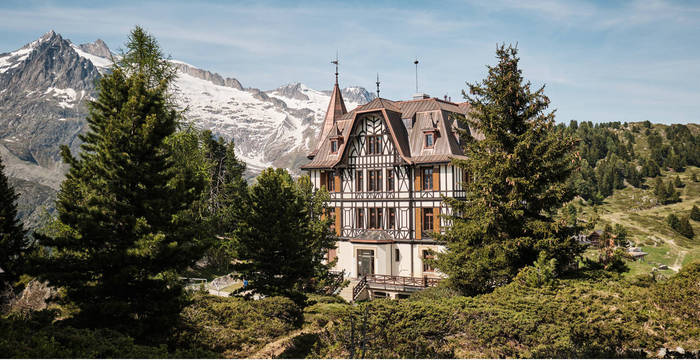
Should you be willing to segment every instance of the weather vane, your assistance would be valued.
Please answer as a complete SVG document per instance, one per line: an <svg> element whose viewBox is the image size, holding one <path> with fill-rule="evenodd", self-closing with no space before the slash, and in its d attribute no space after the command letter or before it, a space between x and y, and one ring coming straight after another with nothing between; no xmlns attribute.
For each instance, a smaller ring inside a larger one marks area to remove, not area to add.
<svg viewBox="0 0 700 360"><path fill-rule="evenodd" d="M338 83L338 66L339 62L338 57L338 50L336 53L336 57L334 61L331 61L331 63L335 65L336 69L335 70L335 81L337 85Z"/></svg>
<svg viewBox="0 0 700 360"><path fill-rule="evenodd" d="M380 90L380 86L379 75L377 72L377 77L376 84L377 88L376 92L377 94L377 98L379 98Z"/></svg>
<svg viewBox="0 0 700 360"><path fill-rule="evenodd" d="M417 56L414 62L413 62L415 65L415 81L416 93L418 93L418 66L419 62L417 58Z"/></svg>

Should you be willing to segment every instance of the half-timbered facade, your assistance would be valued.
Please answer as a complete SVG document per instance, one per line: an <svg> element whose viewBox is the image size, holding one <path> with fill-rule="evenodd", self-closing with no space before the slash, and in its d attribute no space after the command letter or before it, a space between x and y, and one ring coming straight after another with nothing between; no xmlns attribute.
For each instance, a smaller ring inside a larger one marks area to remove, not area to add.
<svg viewBox="0 0 700 360"><path fill-rule="evenodd" d="M303 166L317 188L325 187L330 193L329 207L335 219L334 227L338 239L337 248L329 253L329 258L338 258L336 269L355 279L370 278L392 279L393 283L426 284L440 275L422 260L441 249L434 239L434 234L443 232L449 224L441 214L449 214L451 210L442 201L443 196L459 198L465 196L461 185L465 179L462 171L450 163L451 159L463 157L460 142L458 118L466 115L469 106L422 95L408 101L394 101L378 98L349 112L345 108L340 91L336 82L318 143L309 156L311 162ZM376 290L374 295L404 294L411 291L411 286Z"/></svg>

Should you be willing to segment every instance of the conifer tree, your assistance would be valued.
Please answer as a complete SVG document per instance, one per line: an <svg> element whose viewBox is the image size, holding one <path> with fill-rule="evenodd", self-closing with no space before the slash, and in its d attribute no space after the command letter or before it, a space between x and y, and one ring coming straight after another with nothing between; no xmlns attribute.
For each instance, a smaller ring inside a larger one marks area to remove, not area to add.
<svg viewBox="0 0 700 360"><path fill-rule="evenodd" d="M310 215L307 205L299 193L292 178L286 170L268 168L257 177L256 182L250 189L247 203L241 212L241 222L235 234L238 241L237 252L240 262L234 265L234 269L240 277L248 281L248 286L238 291L255 293L271 296L286 296L300 304L304 302L303 288L314 275L314 251L309 242L313 237Z"/></svg>
<svg viewBox="0 0 700 360"><path fill-rule="evenodd" d="M667 203L672 203L679 202L680 200L680 193L676 190L674 185L672 181L668 180L670 181L667 184L666 194L667 196Z"/></svg>
<svg viewBox="0 0 700 360"><path fill-rule="evenodd" d="M314 190L314 186L308 176L302 176L296 182L296 186L299 196L306 206L309 217L312 237L306 243L312 250L312 262L311 266L314 270L313 276L305 286L305 292L315 293L330 294L340 286L342 281L342 277L329 272L335 265L338 259L327 259L328 251L335 248L336 237L332 230L332 226L334 223L334 216L327 206L327 202L330 198L328 191L324 187L319 190Z"/></svg>
<svg viewBox="0 0 700 360"><path fill-rule="evenodd" d="M678 175L674 178L673 183L675 188L681 188L685 186Z"/></svg>
<svg viewBox="0 0 700 360"><path fill-rule="evenodd" d="M11 282L17 279L21 273L24 260L23 256L28 249L28 243L26 237L26 232L23 226L17 217L17 213L16 202L18 197L13 188L9 183L4 171L4 165L0 156L0 267L5 272L4 277Z"/></svg>
<svg viewBox="0 0 700 360"><path fill-rule="evenodd" d="M576 141L572 136L554 130L554 112L547 112L550 101L544 94L544 87L532 92L530 83L525 81L518 66L517 48L503 45L497 49L498 65L488 67L488 76L482 83L468 85L470 94L463 93L472 106L470 126L483 136L483 140L465 142L466 160L453 160L456 165L473 175L473 180L466 184L466 199L447 199L455 214L447 217L454 223L445 234L439 237L446 245L446 253L439 253L436 263L438 269L448 275L450 284L468 294L483 293L512 280L521 268L533 263L542 252L545 259L555 259L558 272L566 267L583 251L572 235L578 232L578 227L568 226L565 218L555 219L553 214L565 202L573 198L566 181L577 166Z"/></svg>
<svg viewBox="0 0 700 360"><path fill-rule="evenodd" d="M688 216L684 216L679 219L679 220L676 231L677 231L682 235L691 240L694 236L694 232L689 220Z"/></svg>
<svg viewBox="0 0 700 360"><path fill-rule="evenodd" d="M694 205L691 210L689 215L690 219L694 220L695 221L700 221L700 209L695 205Z"/></svg>
<svg viewBox="0 0 700 360"><path fill-rule="evenodd" d="M666 221L669 226L670 227L675 230L678 230L680 224L680 220L679 219L675 214L671 213L666 217Z"/></svg>
<svg viewBox="0 0 700 360"><path fill-rule="evenodd" d="M206 178L195 164L183 166L181 152L176 151L180 142L170 140L178 127L180 115L172 99L172 84L176 70L164 59L156 40L138 26L131 33L121 60L99 82L97 99L89 103L88 130L81 138L84 143L79 157L74 157L66 147L62 148L63 159L70 165L70 170L61 186L57 200L59 231L42 238L42 244L53 248L52 256L42 262L41 277L49 280L51 284L64 289L68 299L80 308L77 318L84 326L116 328L138 337L160 334L169 329L186 300L177 275L201 257L208 240L196 207L200 205Z"/></svg>

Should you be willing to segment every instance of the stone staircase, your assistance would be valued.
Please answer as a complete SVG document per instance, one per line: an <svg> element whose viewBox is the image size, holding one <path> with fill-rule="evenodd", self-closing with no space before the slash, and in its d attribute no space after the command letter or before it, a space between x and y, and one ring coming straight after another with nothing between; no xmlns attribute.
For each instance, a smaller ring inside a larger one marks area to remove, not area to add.
<svg viewBox="0 0 700 360"><path fill-rule="evenodd" d="M352 302L353 300L353 290L358 283L360 281L356 279L349 279L349 284L344 288L340 291L339 296L348 302Z"/></svg>

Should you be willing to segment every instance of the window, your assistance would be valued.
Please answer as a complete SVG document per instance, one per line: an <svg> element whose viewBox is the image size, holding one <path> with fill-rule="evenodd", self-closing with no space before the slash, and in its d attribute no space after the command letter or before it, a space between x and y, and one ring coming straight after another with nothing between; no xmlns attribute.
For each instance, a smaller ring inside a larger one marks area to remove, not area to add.
<svg viewBox="0 0 700 360"><path fill-rule="evenodd" d="M360 208L359 208L355 210L357 215L356 218L356 228L361 229L365 228L364 227L364 209Z"/></svg>
<svg viewBox="0 0 700 360"><path fill-rule="evenodd" d="M369 170L368 173L369 178L368 187L368 191L381 191L382 189L382 171L380 170Z"/></svg>
<svg viewBox="0 0 700 360"><path fill-rule="evenodd" d="M434 225L433 208L424 208L423 211L423 231L428 232L432 232L434 229Z"/></svg>
<svg viewBox="0 0 700 360"><path fill-rule="evenodd" d="M338 140L332 140L331 143L331 153L336 154L338 150Z"/></svg>
<svg viewBox="0 0 700 360"><path fill-rule="evenodd" d="M395 251L395 261L398 262L400 261L400 252L398 248L396 248Z"/></svg>
<svg viewBox="0 0 700 360"><path fill-rule="evenodd" d="M395 208L389 208L388 211L388 229L395 229L396 227L396 215Z"/></svg>
<svg viewBox="0 0 700 360"><path fill-rule="evenodd" d="M433 168L431 167L424 167L426 168L422 168L422 189L425 190L433 190Z"/></svg>
<svg viewBox="0 0 700 360"><path fill-rule="evenodd" d="M335 172L333 171L328 171L326 177L326 187L329 192L334 192L335 190Z"/></svg>
<svg viewBox="0 0 700 360"><path fill-rule="evenodd" d="M356 173L356 178L355 189L358 193L359 192L363 191L363 172L362 170L358 170Z"/></svg>
<svg viewBox="0 0 700 360"><path fill-rule="evenodd" d="M426 133L425 136L425 147L428 148L432 148L434 144L434 134L432 133Z"/></svg>
<svg viewBox="0 0 700 360"><path fill-rule="evenodd" d="M387 191L394 191L394 173L393 169L389 168L387 171Z"/></svg>
<svg viewBox="0 0 700 360"><path fill-rule="evenodd" d="M423 259L423 271L426 272L432 272L435 270L434 269L431 265L427 264L425 260L431 259L435 259L432 251L428 250L424 250L422 251Z"/></svg>
<svg viewBox="0 0 700 360"><path fill-rule="evenodd" d="M382 229L383 227L383 214L382 216L383 209L381 208L370 208L369 211L369 228L372 229Z"/></svg>
<svg viewBox="0 0 700 360"><path fill-rule="evenodd" d="M381 154L382 152L382 136L380 135L371 135L367 136L367 151L366 151L368 155L377 154Z"/></svg>

